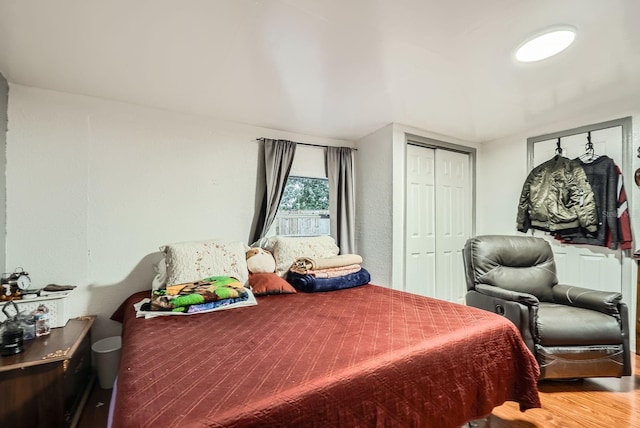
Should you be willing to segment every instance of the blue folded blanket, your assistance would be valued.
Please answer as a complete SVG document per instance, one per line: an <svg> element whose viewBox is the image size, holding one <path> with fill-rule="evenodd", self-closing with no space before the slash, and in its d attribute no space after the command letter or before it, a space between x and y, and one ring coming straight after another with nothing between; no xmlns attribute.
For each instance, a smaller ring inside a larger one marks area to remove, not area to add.
<svg viewBox="0 0 640 428"><path fill-rule="evenodd" d="M307 292L314 292L331 291L355 287L369 283L370 279L370 273L362 267L358 272L330 278L318 278L312 275L295 273L290 271L287 273L286 280L295 288L300 291Z"/></svg>

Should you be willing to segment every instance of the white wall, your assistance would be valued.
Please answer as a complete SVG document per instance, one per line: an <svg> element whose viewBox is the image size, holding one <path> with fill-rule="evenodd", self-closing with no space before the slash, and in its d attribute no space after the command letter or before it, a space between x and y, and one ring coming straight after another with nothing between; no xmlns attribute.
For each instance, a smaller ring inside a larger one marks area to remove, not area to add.
<svg viewBox="0 0 640 428"><path fill-rule="evenodd" d="M627 195L630 201L630 213L634 243L633 251L640 249L640 190L634 181L634 173L640 166L640 159L638 156L638 150L640 147L640 109L629 113L632 117L633 129L630 155L632 160L631 169L625 176L624 184ZM625 261L628 267L623 273L623 297L629 307L629 320L631 332L630 340L632 349L637 349L636 339L637 335L636 327L638 326L638 308L637 304L638 300L637 277L637 263L627 258Z"/></svg>
<svg viewBox="0 0 640 428"><path fill-rule="evenodd" d="M527 168L527 150L526 139L535 135L520 135L480 145L477 153L476 210L476 234L504 234L511 235L516 234L516 224L517 206L522 188L528 173Z"/></svg>
<svg viewBox="0 0 640 428"><path fill-rule="evenodd" d="M358 141L355 155L356 193L356 246L359 253L363 258L363 265L370 273L372 283L387 286L391 284L391 264L393 259L392 248L392 214L393 204L392 181L392 151L393 129L392 125L387 125Z"/></svg>
<svg viewBox="0 0 640 428"><path fill-rule="evenodd" d="M254 211L258 137L282 138L318 144L350 146L349 142L289 133L98 99L38 89L11 84L9 102L9 129L7 135L7 270L21 266L31 275L34 286L41 287L49 283L77 285L68 302L71 316L94 314L99 316L93 339L119 333L120 324L107 320L121 301L132 292L149 289L153 274L152 263L159 258L158 246L171 242L218 237L247 242Z"/></svg>
<svg viewBox="0 0 640 428"><path fill-rule="evenodd" d="M6 227L6 142L8 103L8 83L4 77L0 72L0 268L2 272L6 272L5 266L6 258L6 235L5 233Z"/></svg>

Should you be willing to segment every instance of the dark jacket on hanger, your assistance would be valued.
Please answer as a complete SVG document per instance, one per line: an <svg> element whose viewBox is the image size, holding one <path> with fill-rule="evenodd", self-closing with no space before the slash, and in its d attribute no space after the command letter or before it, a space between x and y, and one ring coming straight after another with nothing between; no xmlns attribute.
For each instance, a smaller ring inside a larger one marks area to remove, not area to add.
<svg viewBox="0 0 640 428"><path fill-rule="evenodd" d="M579 158L575 159L582 166L594 194L597 209L598 229L596 233L590 233L583 229L559 231L560 239L566 243L595 245L600 246L607 246L607 237L610 236L609 248L618 249L618 218L617 214L618 196L618 176L614 161L606 156L601 156L590 162L584 162Z"/></svg>
<svg viewBox="0 0 640 428"><path fill-rule="evenodd" d="M517 231L526 232L531 228L552 232L581 227L590 232L596 232L598 224L597 208L594 199L594 195L581 163L556 154L556 156L533 169L524 183L519 202L517 218Z"/></svg>

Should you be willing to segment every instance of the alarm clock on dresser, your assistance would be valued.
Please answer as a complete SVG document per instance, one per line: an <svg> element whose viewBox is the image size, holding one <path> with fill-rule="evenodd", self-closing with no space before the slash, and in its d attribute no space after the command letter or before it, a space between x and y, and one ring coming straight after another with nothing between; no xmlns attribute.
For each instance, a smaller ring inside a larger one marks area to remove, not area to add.
<svg viewBox="0 0 640 428"><path fill-rule="evenodd" d="M31 280L28 273L23 270L23 268L18 268L12 273L4 273L0 281L2 286L5 290L0 290L4 295L10 294L9 295L21 294L28 290L31 284Z"/></svg>

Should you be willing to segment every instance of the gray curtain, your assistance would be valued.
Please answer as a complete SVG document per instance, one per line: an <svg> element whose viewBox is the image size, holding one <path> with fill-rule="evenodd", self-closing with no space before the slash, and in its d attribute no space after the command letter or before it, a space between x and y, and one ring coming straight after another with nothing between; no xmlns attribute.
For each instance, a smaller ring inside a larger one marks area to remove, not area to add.
<svg viewBox="0 0 640 428"><path fill-rule="evenodd" d="M327 147L326 152L326 165L329 189L330 217L330 223L331 233L340 249L341 254L355 253L355 207L352 150L351 148L343 147Z"/></svg>
<svg viewBox="0 0 640 428"><path fill-rule="evenodd" d="M262 139L260 143L256 195L256 209L251 231L250 243L257 241L267 233L274 220L289 174L295 153L297 143L285 140Z"/></svg>

